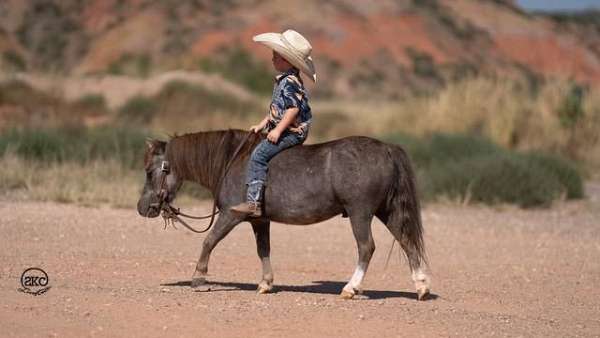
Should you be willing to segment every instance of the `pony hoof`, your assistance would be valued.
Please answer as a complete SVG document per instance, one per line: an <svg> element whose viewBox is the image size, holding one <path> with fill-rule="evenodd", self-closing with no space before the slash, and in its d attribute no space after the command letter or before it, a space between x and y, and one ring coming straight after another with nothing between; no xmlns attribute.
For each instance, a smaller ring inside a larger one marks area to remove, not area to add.
<svg viewBox="0 0 600 338"><path fill-rule="evenodd" d="M273 287L271 286L259 286L257 289L257 293L260 294L267 294L272 292L273 291Z"/></svg>
<svg viewBox="0 0 600 338"><path fill-rule="evenodd" d="M417 290L417 300L419 301L423 301L427 299L429 297L430 293L429 289L419 289L421 290Z"/></svg>
<svg viewBox="0 0 600 338"><path fill-rule="evenodd" d="M343 289L340 295L340 298L347 300L348 300L352 299L355 295L355 293L344 290Z"/></svg>
<svg viewBox="0 0 600 338"><path fill-rule="evenodd" d="M201 286L206 284L206 278L202 277L198 277L200 278L192 278L190 285L193 288L197 288Z"/></svg>
<svg viewBox="0 0 600 338"><path fill-rule="evenodd" d="M208 292L214 290L214 285L208 284L203 284L198 286L193 289L194 292Z"/></svg>
<svg viewBox="0 0 600 338"><path fill-rule="evenodd" d="M273 290L273 285L264 281L261 281L258 285L257 289L257 293L260 294L264 294L271 293Z"/></svg>

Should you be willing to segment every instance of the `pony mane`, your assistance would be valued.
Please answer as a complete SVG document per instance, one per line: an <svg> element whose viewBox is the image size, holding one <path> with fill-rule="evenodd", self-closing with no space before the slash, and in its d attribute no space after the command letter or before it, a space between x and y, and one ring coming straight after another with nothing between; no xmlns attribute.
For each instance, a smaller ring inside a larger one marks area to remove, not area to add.
<svg viewBox="0 0 600 338"><path fill-rule="evenodd" d="M246 131L229 129L225 130L190 133L179 136L173 136L166 145L166 156L171 165L171 169L179 176L183 179L191 180L199 183L205 186L211 190L215 189L219 179L223 174L225 167L248 132ZM260 134L252 134L240 150L234 161L244 161L249 157L251 152L257 144L262 138Z"/></svg>

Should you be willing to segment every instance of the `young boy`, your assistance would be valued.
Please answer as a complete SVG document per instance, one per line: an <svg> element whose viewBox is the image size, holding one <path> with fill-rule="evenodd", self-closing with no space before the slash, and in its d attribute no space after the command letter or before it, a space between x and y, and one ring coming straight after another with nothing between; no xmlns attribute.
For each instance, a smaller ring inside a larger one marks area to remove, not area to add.
<svg viewBox="0 0 600 338"><path fill-rule="evenodd" d="M244 216L261 217L261 202L263 190L267 177L268 163L275 155L285 149L303 143L307 137L312 117L307 95L300 75L301 71L316 82L316 72L310 55L312 48L309 42L300 34L293 30L288 30L283 33L266 33L255 36L253 40L264 44L273 50L273 66L280 74L276 77L269 112L267 116L258 124L251 127L251 131L257 133L266 128L268 133L266 138L257 145L252 154L247 169L247 175L246 179L247 191L246 202L232 207L232 211Z"/></svg>

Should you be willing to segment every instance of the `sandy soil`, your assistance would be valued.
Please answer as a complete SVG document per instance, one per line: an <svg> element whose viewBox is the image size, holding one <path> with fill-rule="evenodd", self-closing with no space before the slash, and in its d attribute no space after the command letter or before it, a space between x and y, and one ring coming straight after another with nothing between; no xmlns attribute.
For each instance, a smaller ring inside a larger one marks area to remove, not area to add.
<svg viewBox="0 0 600 338"><path fill-rule="evenodd" d="M405 261L399 262L396 250L389 267L384 271L385 260L392 238L377 220L373 225L375 239L378 246L364 284L365 296L349 301L341 300L337 295L353 271L356 257L355 243L346 219L336 218L314 226L303 227L275 224L272 228L272 257L277 293L260 296L254 292L261 273L250 225L241 223L213 252L209 273L219 286L215 292L196 292L188 286L203 236L191 234L182 228L164 230L159 219L145 220L131 210L81 207L48 203L24 203L0 202L0 298L0 336L48 337L117 336L313 337L478 336L600 336L600 186L592 184L587 201L560 204L548 210L521 210L511 207L494 208L453 205L428 205L423 212L428 252L433 274L432 300L417 302ZM33 296L19 292L21 272L32 265L43 268L49 274L51 289L43 295ZM209 209L209 202L189 211L200 213Z"/></svg>

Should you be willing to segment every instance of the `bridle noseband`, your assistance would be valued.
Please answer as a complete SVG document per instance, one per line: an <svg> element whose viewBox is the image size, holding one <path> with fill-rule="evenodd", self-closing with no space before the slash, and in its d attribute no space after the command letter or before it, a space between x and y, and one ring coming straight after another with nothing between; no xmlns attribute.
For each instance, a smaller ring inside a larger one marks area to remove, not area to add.
<svg viewBox="0 0 600 338"><path fill-rule="evenodd" d="M166 179L170 172L170 165L168 161L162 161L160 171L161 169L161 177L158 195L159 198L161 203L168 203L167 199L168 195L167 187L165 186L166 182Z"/></svg>
<svg viewBox="0 0 600 338"><path fill-rule="evenodd" d="M165 229L170 224L175 228L175 222L179 222L191 231L197 233L203 233L209 230L212 226L215 215L220 212L216 208L216 201L213 207L213 211L210 215L202 216L193 216L182 213L179 208L173 207L168 200L168 187L166 186L167 176L171 173L169 161L163 160L161 163L160 171L161 175L160 179L160 183L157 195L160 201L151 205L162 211L162 216L165 223ZM192 227L178 216L181 216L193 219L205 219L213 216L210 223L204 230L198 230Z"/></svg>

